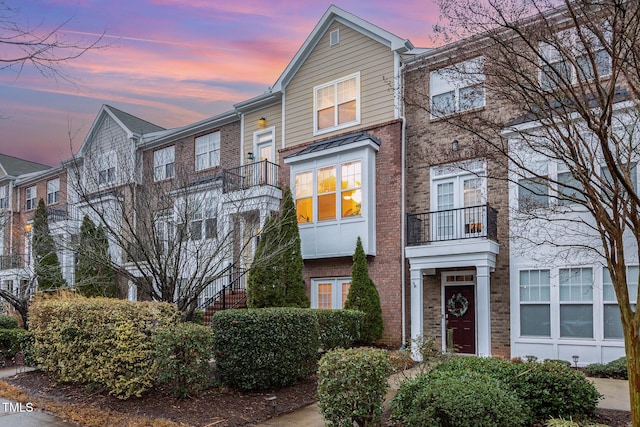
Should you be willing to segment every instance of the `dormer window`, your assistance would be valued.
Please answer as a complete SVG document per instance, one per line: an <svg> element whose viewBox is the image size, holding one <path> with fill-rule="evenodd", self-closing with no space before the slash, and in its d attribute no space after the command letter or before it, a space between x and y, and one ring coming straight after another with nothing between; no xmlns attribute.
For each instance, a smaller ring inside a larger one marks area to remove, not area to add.
<svg viewBox="0 0 640 427"><path fill-rule="evenodd" d="M360 73L356 73L314 88L314 134L320 134L354 125L360 123Z"/></svg>

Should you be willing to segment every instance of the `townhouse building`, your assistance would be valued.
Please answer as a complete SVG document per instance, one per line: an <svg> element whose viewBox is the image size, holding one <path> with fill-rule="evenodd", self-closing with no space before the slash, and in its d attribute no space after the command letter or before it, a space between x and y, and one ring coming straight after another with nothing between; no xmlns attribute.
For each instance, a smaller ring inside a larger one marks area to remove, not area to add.
<svg viewBox="0 0 640 427"><path fill-rule="evenodd" d="M382 343L398 347L426 337L435 338L443 351L488 356L570 359L579 354L580 364L609 361L625 354L615 296L602 257L592 255L559 256L566 234L562 226L554 235L556 245L526 245L524 230L549 228L522 216L521 205L531 200L558 207L558 181L570 184L566 169L553 159L537 158L530 160L542 168L535 177L554 180L544 191L507 161L509 154L486 151L475 133L461 125L470 117L478 123L505 123L492 138L517 148L522 129L534 132L546 123L496 90L495 80L502 67L489 52L482 36L431 49L415 48L412 43L332 5L324 14L275 83L262 95L236 103L230 111L176 129L166 129L107 105L101 108L78 153L56 169L0 157L0 164L13 164L0 179L0 202L11 219L4 228L2 283L18 280L13 254L26 253L30 236L25 231L38 198L45 196L59 241L72 241L85 214L108 229L111 259L128 273L121 278L123 294L132 299L157 299L164 291L178 294L181 287L193 286L195 298L184 302L183 310L210 307L230 289L243 289L265 219L278 208L284 187L292 188L301 238L305 285L313 308L342 309L348 291L356 238L361 237L370 273L380 295L385 329ZM630 236L628 255L631 299L637 294L637 251ZM74 253L60 245L65 279L73 284ZM563 218L579 217L589 224L585 211L562 209ZM616 109L630 117L634 107L620 99ZM538 69L533 81L549 77ZM604 176L606 168L595 167L595 176ZM600 75L607 76L605 59Z"/></svg>

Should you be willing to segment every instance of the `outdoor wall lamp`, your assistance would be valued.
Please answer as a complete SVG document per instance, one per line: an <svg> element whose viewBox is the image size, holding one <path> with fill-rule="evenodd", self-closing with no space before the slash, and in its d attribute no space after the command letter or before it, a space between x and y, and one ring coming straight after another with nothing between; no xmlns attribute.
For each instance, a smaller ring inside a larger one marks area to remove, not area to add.
<svg viewBox="0 0 640 427"><path fill-rule="evenodd" d="M27 223L26 225L25 223L25 233L30 233L32 230L32 225L31 223Z"/></svg>
<svg viewBox="0 0 640 427"><path fill-rule="evenodd" d="M253 162L255 159L253 152L248 152L247 157L247 158L249 162Z"/></svg>
<svg viewBox="0 0 640 427"><path fill-rule="evenodd" d="M258 122L257 123L259 127L265 127L266 125L266 118L262 117L258 120Z"/></svg>
<svg viewBox="0 0 640 427"><path fill-rule="evenodd" d="M452 143L452 151L457 152L459 147L459 142L456 138Z"/></svg>

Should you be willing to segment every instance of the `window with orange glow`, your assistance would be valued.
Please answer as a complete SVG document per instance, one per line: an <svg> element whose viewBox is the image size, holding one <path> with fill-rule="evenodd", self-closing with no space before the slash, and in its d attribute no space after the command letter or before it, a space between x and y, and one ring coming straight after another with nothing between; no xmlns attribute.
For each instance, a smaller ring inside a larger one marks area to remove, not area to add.
<svg viewBox="0 0 640 427"><path fill-rule="evenodd" d="M318 309L332 309L332 283L318 283Z"/></svg>
<svg viewBox="0 0 640 427"><path fill-rule="evenodd" d="M334 220L336 217L336 167L332 167L321 168L317 172L318 213L318 221L329 220Z"/></svg>
<svg viewBox="0 0 640 427"><path fill-rule="evenodd" d="M341 215L343 218L357 216L361 215L362 194L361 161L345 163L341 167Z"/></svg>
<svg viewBox="0 0 640 427"><path fill-rule="evenodd" d="M343 282L342 285L342 307L343 309L348 295L351 284L350 282Z"/></svg>
<svg viewBox="0 0 640 427"><path fill-rule="evenodd" d="M358 111L359 107L359 72L350 76L327 83L314 89L316 123L315 124L315 131L320 132L359 123Z"/></svg>
<svg viewBox="0 0 640 427"><path fill-rule="evenodd" d="M298 223L305 223L313 221L313 176L311 171L295 174L295 188L296 210L297 219Z"/></svg>

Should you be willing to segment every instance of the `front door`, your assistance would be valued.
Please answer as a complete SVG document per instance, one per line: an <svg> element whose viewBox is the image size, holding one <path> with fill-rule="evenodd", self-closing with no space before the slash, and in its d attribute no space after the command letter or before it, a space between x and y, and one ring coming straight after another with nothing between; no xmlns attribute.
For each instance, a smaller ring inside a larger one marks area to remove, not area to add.
<svg viewBox="0 0 640 427"><path fill-rule="evenodd" d="M476 354L475 319L475 294L473 285L446 285L444 293L445 322L446 339L447 349L452 349L455 353L472 354Z"/></svg>

